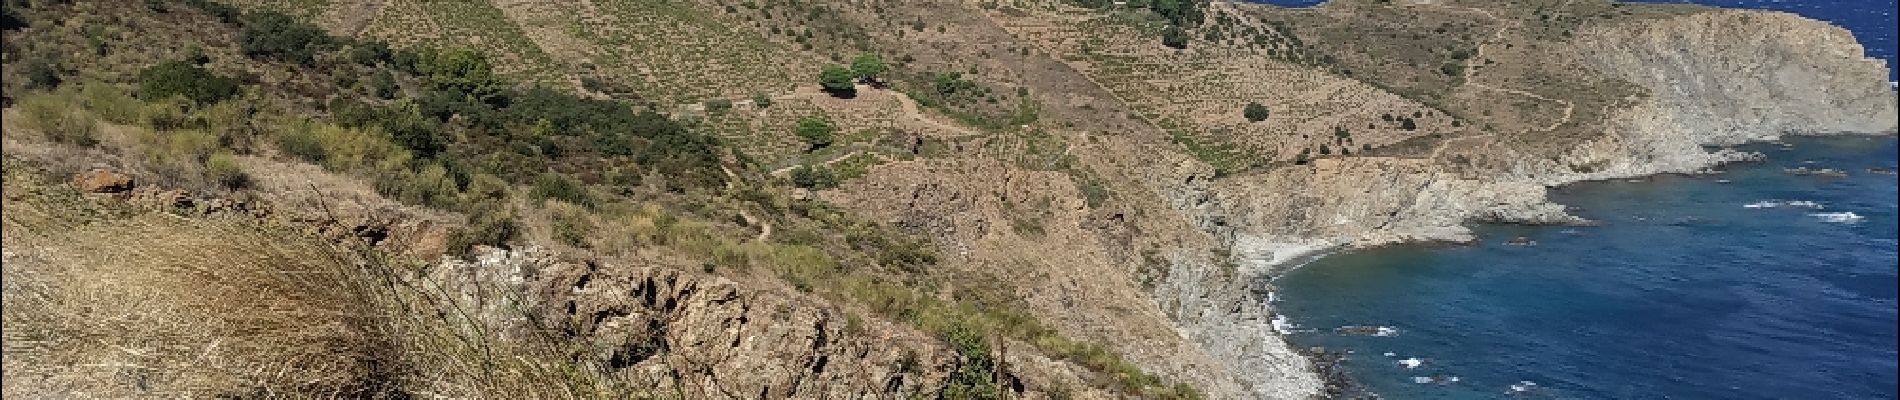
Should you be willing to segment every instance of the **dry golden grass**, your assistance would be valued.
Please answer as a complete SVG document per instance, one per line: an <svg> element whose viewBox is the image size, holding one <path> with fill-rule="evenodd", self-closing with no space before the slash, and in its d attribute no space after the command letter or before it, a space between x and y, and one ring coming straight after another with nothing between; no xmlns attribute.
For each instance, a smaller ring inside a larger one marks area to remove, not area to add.
<svg viewBox="0 0 1900 400"><path fill-rule="evenodd" d="M372 398L421 396L465 398L621 398L653 392L653 386L601 378L592 364L568 359L584 350L564 348L553 334L526 324L506 326L495 321L527 321L511 296L501 295L483 302L503 304L473 307L464 292L485 282L448 282L378 260L376 255L324 242L286 227L243 216L179 217L162 211L135 209L115 200L87 198L8 159L5 170L4 241L5 397L12 398L59 396L115 398L164 397Z"/></svg>

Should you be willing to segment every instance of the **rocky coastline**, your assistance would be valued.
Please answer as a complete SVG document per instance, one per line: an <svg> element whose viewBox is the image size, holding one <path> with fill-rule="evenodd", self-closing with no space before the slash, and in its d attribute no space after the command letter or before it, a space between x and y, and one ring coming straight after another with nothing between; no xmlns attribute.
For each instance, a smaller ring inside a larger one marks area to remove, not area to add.
<svg viewBox="0 0 1900 400"><path fill-rule="evenodd" d="M1551 224L1588 224L1545 197L1550 189L1579 182L1635 178L1663 174L1702 173L1724 164L1758 160L1762 155L1733 149L1738 144L1774 141L1785 135L1886 135L1895 133L1896 95L1886 83L1886 62L1868 57L1849 32L1826 23L1786 13L1748 10L1723 10L1661 20L1607 25L1583 33L1570 43L1580 60L1603 73L1643 86L1648 96L1612 113L1605 134L1548 157L1528 149L1500 147L1491 155L1511 160L1510 167L1471 173L1431 160L1365 158L1317 161L1312 166L1284 168L1255 177L1227 178L1207 188L1212 205L1188 210L1196 219L1231 222L1209 232L1224 237L1245 280L1268 282L1292 269L1338 251L1402 244L1465 243L1474 240L1468 223ZM1349 397L1350 380L1331 368L1325 353L1302 349L1313 375L1322 377L1326 395ZM1308 189L1331 201L1312 201L1275 194ZM1262 299L1272 295L1256 290L1243 297ZM1271 382L1278 377L1256 376L1257 382ZM1275 332L1271 340L1284 341L1284 334Z"/></svg>

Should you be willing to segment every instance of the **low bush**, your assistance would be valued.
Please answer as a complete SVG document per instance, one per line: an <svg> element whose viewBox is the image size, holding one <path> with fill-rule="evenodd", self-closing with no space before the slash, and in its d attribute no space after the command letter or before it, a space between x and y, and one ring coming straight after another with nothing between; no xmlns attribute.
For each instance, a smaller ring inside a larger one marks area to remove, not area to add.
<svg viewBox="0 0 1900 400"><path fill-rule="evenodd" d="M186 61L174 60L160 63L145 69L139 75L139 84L138 97L148 101L158 101L176 96L180 96L200 104L209 104L232 97L238 92L237 82L233 79L220 76Z"/></svg>
<svg viewBox="0 0 1900 400"><path fill-rule="evenodd" d="M232 153L226 152L220 152L212 155L205 161L205 172L208 179L217 184L228 189L239 189L249 185L250 177L241 167Z"/></svg>
<svg viewBox="0 0 1900 400"><path fill-rule="evenodd" d="M71 93L41 93L24 96L17 105L27 128L39 131L46 139L56 142L88 146L96 144L96 122L93 116L76 105L77 101Z"/></svg>

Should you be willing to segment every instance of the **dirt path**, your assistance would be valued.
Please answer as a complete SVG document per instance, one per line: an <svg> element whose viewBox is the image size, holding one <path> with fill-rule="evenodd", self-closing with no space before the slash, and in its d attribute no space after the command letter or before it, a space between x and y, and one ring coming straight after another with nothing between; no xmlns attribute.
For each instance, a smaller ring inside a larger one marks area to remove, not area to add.
<svg viewBox="0 0 1900 400"><path fill-rule="evenodd" d="M858 85L857 90L861 93L872 93L891 96L899 102L901 111L900 117L938 130L953 133L943 138L957 138L986 135L973 129L946 122L930 117L913 98L901 92L885 89L879 89L866 85ZM887 160L890 158L877 147L860 145L854 145L851 150L836 154L816 163L810 163L794 161L787 164L778 166L768 171L768 175L781 176L801 166L807 165L820 166L828 166L860 154L870 154ZM773 101L827 99L833 95L812 86L801 86L792 92L773 96ZM679 104L678 109L705 113L704 103ZM754 102L749 99L733 101L734 106L750 106Z"/></svg>
<svg viewBox="0 0 1900 400"><path fill-rule="evenodd" d="M816 163L811 163L795 162L789 165L779 167L768 172L769 175L777 176L781 176L802 166L829 166L833 164L861 154L870 154L876 157L885 157L871 149L853 149L851 150L834 155Z"/></svg>
<svg viewBox="0 0 1900 400"><path fill-rule="evenodd" d="M1478 45L1474 55L1465 63L1461 85L1533 98L1542 101L1559 103L1563 105L1562 115L1558 120L1550 125L1533 129L1533 132L1550 132L1570 122L1574 113L1575 104L1567 100L1555 99L1522 90L1498 87L1472 81L1479 63L1486 59L1485 52L1488 47L1503 40L1505 34L1512 29L1521 27L1522 22L1514 20L1506 20L1497 16L1488 10L1462 6L1440 5L1438 6L1478 13L1500 24L1498 30L1488 39ZM1441 142L1432 152L1431 158L1436 159L1455 142L1494 137L1494 132L1485 134L1455 138ZM1567 0L1559 9L1566 7L1571 3Z"/></svg>
<svg viewBox="0 0 1900 400"><path fill-rule="evenodd" d="M336 16L336 27L337 31L348 37L357 37L373 23L386 7L389 0L363 0L355 3L361 6L359 10L345 11ZM343 10L349 8L338 8L337 10Z"/></svg>
<svg viewBox="0 0 1900 400"><path fill-rule="evenodd" d="M748 226L758 226L760 230L759 234L754 237L756 241L768 240L774 230L770 222L756 217L746 210L740 209L738 213ZM720 168L726 177L725 186L728 190L734 189L738 186L735 182L739 180L738 175L722 164Z"/></svg>

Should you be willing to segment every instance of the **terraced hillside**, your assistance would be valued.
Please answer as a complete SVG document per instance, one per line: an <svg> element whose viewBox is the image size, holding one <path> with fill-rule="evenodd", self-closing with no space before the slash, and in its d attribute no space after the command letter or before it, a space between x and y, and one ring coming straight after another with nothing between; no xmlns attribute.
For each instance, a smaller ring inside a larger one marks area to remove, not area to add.
<svg viewBox="0 0 1900 400"><path fill-rule="evenodd" d="M435 1L389 0L368 1L260 0L237 2L244 5L272 9L310 18L334 33L366 39L380 39L398 46L421 44L437 47L467 47L483 51L498 60L504 73L523 81L660 104L688 103L721 97L739 99L757 92L787 92L796 78L812 72L795 67L811 64L811 54L787 45L813 41L811 32L796 32L792 36L768 37L749 28L774 18L793 19L822 14L823 4L787 3L751 3L743 14L736 8L686 2L620 0L560 1Z"/></svg>
<svg viewBox="0 0 1900 400"><path fill-rule="evenodd" d="M1190 36L1216 38L1194 42L1182 50L1157 45L1164 21L1143 18L1140 10L1101 11L1053 1L988 14L1027 43L1044 44L1046 50L1112 91L1145 121L1165 129L1190 152L1227 175L1319 158L1370 152L1412 139L1457 136L1467 131L1453 124L1457 119L1432 107L1344 76L1285 24L1261 19L1251 7L1217 4L1208 8L1209 22ZM1258 123L1244 118L1242 110L1252 101L1264 105L1270 115ZM1416 148L1398 153L1419 155Z"/></svg>

